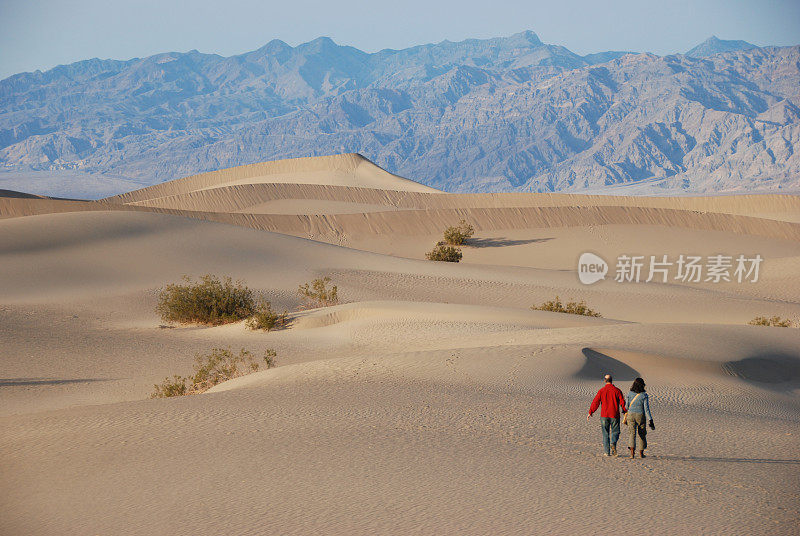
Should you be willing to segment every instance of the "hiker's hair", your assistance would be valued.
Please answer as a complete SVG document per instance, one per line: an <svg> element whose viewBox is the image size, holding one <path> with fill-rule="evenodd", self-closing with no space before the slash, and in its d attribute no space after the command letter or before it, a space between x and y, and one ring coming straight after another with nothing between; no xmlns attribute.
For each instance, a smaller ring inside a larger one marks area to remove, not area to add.
<svg viewBox="0 0 800 536"><path fill-rule="evenodd" d="M608 383L612 383L613 380L611 374L606 374L604 377L605 382Z"/></svg>
<svg viewBox="0 0 800 536"><path fill-rule="evenodd" d="M640 377L637 377L633 382L631 387L630 390L635 393L641 393L645 392L645 384L644 380Z"/></svg>

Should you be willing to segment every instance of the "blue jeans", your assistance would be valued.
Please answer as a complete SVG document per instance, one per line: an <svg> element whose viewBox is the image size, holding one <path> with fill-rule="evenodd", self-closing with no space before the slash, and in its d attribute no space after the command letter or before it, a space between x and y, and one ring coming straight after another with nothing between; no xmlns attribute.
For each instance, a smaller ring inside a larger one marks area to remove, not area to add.
<svg viewBox="0 0 800 536"><path fill-rule="evenodd" d="M620 433L620 418L609 418L601 417L601 426L603 437L603 445L606 454L610 454L610 449L611 445L616 446Z"/></svg>

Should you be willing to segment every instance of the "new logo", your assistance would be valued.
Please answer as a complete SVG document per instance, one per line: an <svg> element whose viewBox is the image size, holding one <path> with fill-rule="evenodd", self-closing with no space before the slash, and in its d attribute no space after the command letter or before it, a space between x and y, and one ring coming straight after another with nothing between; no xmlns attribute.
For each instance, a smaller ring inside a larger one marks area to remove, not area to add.
<svg viewBox="0 0 800 536"><path fill-rule="evenodd" d="M604 259L592 253L586 252L579 257L578 266L578 276L581 283L588 285L592 284L600 280L604 279L608 271L608 265Z"/></svg>

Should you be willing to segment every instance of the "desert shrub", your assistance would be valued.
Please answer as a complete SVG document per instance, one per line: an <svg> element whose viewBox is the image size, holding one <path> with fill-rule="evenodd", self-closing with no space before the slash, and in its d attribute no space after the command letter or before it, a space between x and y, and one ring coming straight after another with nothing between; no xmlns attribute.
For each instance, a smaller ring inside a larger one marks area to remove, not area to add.
<svg viewBox="0 0 800 536"><path fill-rule="evenodd" d="M276 360L277 354L274 349L267 349L263 358L265 362L267 369L273 368L276 364Z"/></svg>
<svg viewBox="0 0 800 536"><path fill-rule="evenodd" d="M468 239L474 235L474 228L464 220L461 220L457 226L451 226L444 230L444 240L447 244L454 245L463 245L466 241Z"/></svg>
<svg viewBox="0 0 800 536"><path fill-rule="evenodd" d="M562 303L559 296L558 296L553 300L548 301L539 306L534 306L530 309L538 310L571 314L595 317L601 317L602 315L588 307L583 300L579 302L572 301L565 304Z"/></svg>
<svg viewBox="0 0 800 536"><path fill-rule="evenodd" d="M299 286L298 293L303 301L303 305L308 308L314 308L332 306L338 304L338 288L334 285L329 288L328 285L331 281L329 277L325 277L316 279L310 283Z"/></svg>
<svg viewBox="0 0 800 536"><path fill-rule="evenodd" d="M778 316L767 317L759 316L748 322L749 325L759 326L782 327L790 327L792 323L789 319L783 319Z"/></svg>
<svg viewBox="0 0 800 536"><path fill-rule="evenodd" d="M193 375L187 378L176 375L171 379L167 378L159 385L155 385L155 390L150 398L161 398L197 394L201 393L222 382L257 371L259 366L251 352L241 349L238 355L227 349L214 348L208 355L198 354L195 359L195 370ZM274 367L277 354L273 349L266 349L264 359L267 369Z"/></svg>
<svg viewBox="0 0 800 536"><path fill-rule="evenodd" d="M458 262L462 259L462 253L460 248L447 245L440 241L434 248L434 249L426 253L426 258L433 261Z"/></svg>
<svg viewBox="0 0 800 536"><path fill-rule="evenodd" d="M168 397L181 396L187 394L186 378L174 374L173 379L167 378L159 385L159 384L154 385L155 390L151 397L152 398L164 398Z"/></svg>
<svg viewBox="0 0 800 536"><path fill-rule="evenodd" d="M210 354L196 356L195 373L191 378L190 391L202 392L224 381L250 373L258 370L259 365L249 351L241 349L238 356L228 349L213 348Z"/></svg>
<svg viewBox="0 0 800 536"><path fill-rule="evenodd" d="M257 306L255 293L241 282L233 283L229 276L221 280L211 274L200 277L200 281L194 282L187 276L183 277L185 284L169 284L159 292L157 311L163 320L168 322L195 323L218 325L238 321L249 317L256 313Z"/></svg>
<svg viewBox="0 0 800 536"><path fill-rule="evenodd" d="M288 312L278 313L272 310L270 302L264 300L260 300L255 312L246 322L246 326L252 330L259 330L270 331L274 329L282 328L288 326Z"/></svg>

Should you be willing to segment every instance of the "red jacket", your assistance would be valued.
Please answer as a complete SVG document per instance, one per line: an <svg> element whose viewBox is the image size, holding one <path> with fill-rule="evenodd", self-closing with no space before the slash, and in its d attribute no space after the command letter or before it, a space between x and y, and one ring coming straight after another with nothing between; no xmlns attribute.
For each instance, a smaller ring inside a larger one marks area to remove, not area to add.
<svg viewBox="0 0 800 536"><path fill-rule="evenodd" d="M607 384L600 389L592 402L588 415L592 415L602 403L601 412L601 417L610 418L619 418L620 415L618 406L622 406L622 411L626 412L624 397L621 391L612 384Z"/></svg>

